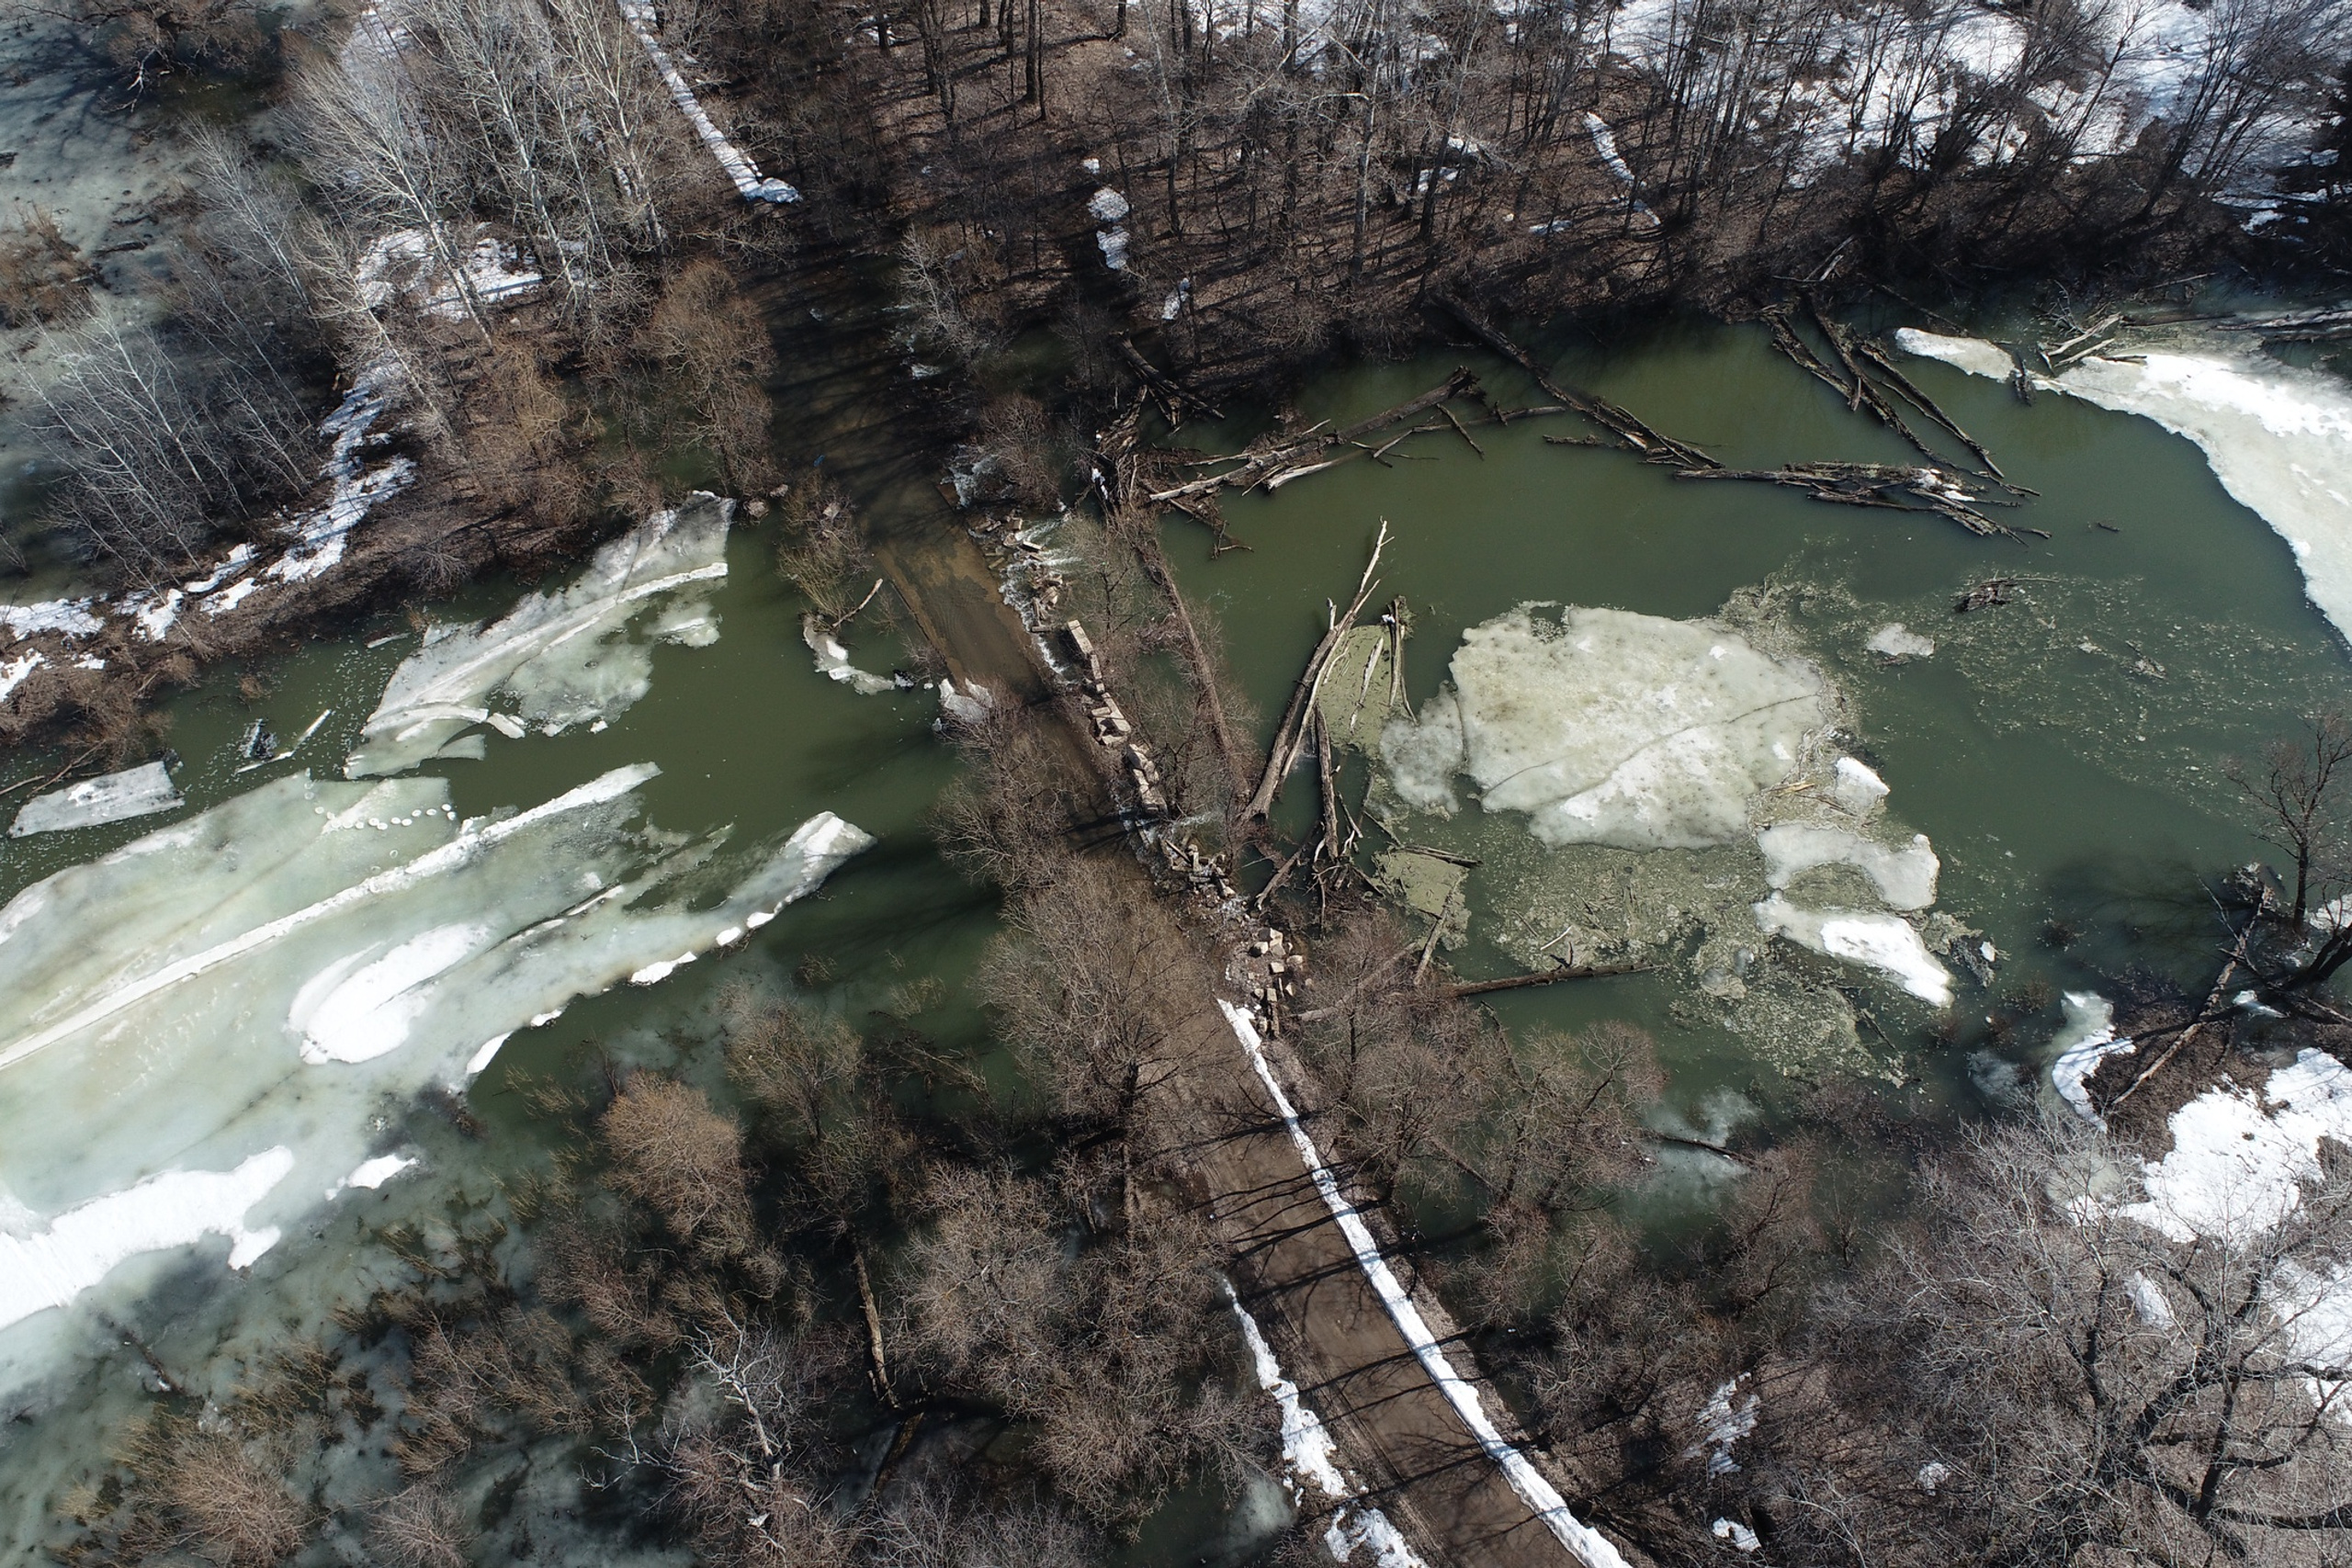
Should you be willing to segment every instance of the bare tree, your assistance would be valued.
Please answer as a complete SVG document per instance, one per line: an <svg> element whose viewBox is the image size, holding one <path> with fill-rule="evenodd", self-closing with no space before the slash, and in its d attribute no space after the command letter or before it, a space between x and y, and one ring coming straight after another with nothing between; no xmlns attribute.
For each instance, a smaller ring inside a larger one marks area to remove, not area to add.
<svg viewBox="0 0 2352 1568"><path fill-rule="evenodd" d="M1847 1295L1819 1324L1815 1364L1848 1414L1785 1449L1787 1551L1882 1564L2251 1561L2313 1564L2338 1560L2352 1541L2352 1460L2340 1433L2351 1348L2320 1303L2352 1241L2352 1167L2335 1147L2276 1225L2242 1214L2221 1231L2189 1224L2117 1181L2118 1152L2099 1132L2067 1118L1974 1133L1965 1153L1926 1172L1917 1196L1932 1224L1913 1228L1882 1273Z"/></svg>

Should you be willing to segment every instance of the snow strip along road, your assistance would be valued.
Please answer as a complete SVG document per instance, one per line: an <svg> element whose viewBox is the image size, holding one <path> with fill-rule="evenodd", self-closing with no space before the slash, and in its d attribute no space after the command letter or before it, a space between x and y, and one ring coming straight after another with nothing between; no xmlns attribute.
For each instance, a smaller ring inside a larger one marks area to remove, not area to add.
<svg viewBox="0 0 2352 1568"><path fill-rule="evenodd" d="M797 203L801 198L797 187L782 180L763 177L756 164L717 127L652 30L658 20L654 0L621 0L619 8L662 76L674 102L746 201L785 204Z"/></svg>
<svg viewBox="0 0 2352 1568"><path fill-rule="evenodd" d="M1250 1017L1228 1001L1218 1002L1277 1109L1304 1164L1366 1276L1417 1359L1517 1494L1585 1568L1628 1568L1624 1559L1603 1537L1574 1517L1560 1495L1517 1449L1505 1440L1486 1410L1477 1390L1456 1372L1408 1292L1398 1281L1358 1212L1347 1201L1272 1070Z"/></svg>

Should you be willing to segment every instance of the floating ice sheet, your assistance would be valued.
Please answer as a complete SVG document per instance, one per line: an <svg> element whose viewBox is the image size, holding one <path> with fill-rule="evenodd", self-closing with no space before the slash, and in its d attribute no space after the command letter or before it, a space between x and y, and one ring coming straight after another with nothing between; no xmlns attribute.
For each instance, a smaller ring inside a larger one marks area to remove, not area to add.
<svg viewBox="0 0 2352 1568"><path fill-rule="evenodd" d="M1950 1005L1952 996L1951 975L1928 951L1917 930L1897 915L1841 909L1813 910L1794 905L1777 893L1754 908L1758 928L1768 934L1783 937L1825 956L1878 970L1896 979L1913 995L1939 1008Z"/></svg>
<svg viewBox="0 0 2352 1568"><path fill-rule="evenodd" d="M1486 809L1526 812L1535 837L1551 845L1587 842L1630 848L1689 848L1733 841L1747 833L1749 800L1796 769L1805 734L1823 721L1823 681L1809 666L1766 654L1726 627L1606 609L1569 608L1554 622L1529 604L1467 630L1451 665L1452 681L1413 722L1390 722L1381 739L1382 755L1396 794L1413 806L1442 811L1453 808L1452 778L1464 773L1480 786Z"/></svg>
<svg viewBox="0 0 2352 1568"><path fill-rule="evenodd" d="M162 761L153 761L135 768L86 780L32 798L22 807L7 832L10 838L100 825L177 808L185 804Z"/></svg>
<svg viewBox="0 0 2352 1568"><path fill-rule="evenodd" d="M513 737L530 728L549 734L627 711L650 686L650 643L629 636L629 625L655 600L667 600L666 614L650 632L701 646L716 634L702 592L728 571L724 554L733 502L699 491L681 509L658 513L635 530L601 548L582 577L557 592L527 594L506 616L484 626L435 627L421 649L396 670L345 770L353 779L401 773L437 754L466 728L486 723Z"/></svg>
<svg viewBox="0 0 2352 1568"><path fill-rule="evenodd" d="M1785 889L1804 872L1823 866L1848 865L1864 874L1891 909L1920 911L1934 904L1939 863L1925 835L1915 835L1909 846L1894 850L1842 827L1785 822L1766 828L1757 835L1758 847L1764 856L1768 884L1775 889Z"/></svg>
<svg viewBox="0 0 2352 1568"><path fill-rule="evenodd" d="M289 775L33 885L0 909L0 1186L30 1211L2 1229L19 1240L52 1235L44 1286L14 1295L0 1262L0 1387L26 1373L31 1350L7 1325L141 1254L220 1234L254 1250L272 1227L292 1227L337 1184L388 1179L393 1168L366 1159L381 1107L480 1068L507 1034L558 1016L571 1001L739 942L871 840L828 812L781 841L729 852L718 834L690 840L638 825L636 790L656 769L621 768L530 809L458 822L440 778L348 782ZM243 1172L237 1201L190 1182ZM275 1149L285 1165L263 1186L251 1161Z"/></svg>
<svg viewBox="0 0 2352 1568"><path fill-rule="evenodd" d="M2151 345L2137 363L2092 356L2052 378L2036 377L2036 384L2117 411L2144 416L2198 446L2227 492L2263 518L2292 548L2312 602L2343 636L2352 639L2352 389L2327 374L2290 367L2216 333L2180 337L2173 345L2195 352L2163 352ZM1905 330L1897 334L1902 348L1981 376L2006 378L2012 368L2007 352L1986 342Z"/></svg>
<svg viewBox="0 0 2352 1568"><path fill-rule="evenodd" d="M1871 634L1866 644L1868 649L1893 660L1931 657L1936 650L1936 644L1932 639L1909 630L1899 621L1882 626Z"/></svg>

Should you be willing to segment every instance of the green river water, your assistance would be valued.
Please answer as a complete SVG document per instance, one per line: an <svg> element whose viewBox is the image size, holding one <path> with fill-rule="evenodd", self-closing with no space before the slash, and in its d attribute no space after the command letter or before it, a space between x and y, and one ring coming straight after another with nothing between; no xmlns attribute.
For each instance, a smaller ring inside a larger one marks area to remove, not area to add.
<svg viewBox="0 0 2352 1568"><path fill-rule="evenodd" d="M2196 448L2146 422L2053 397L2024 408L1999 386L1923 363L1912 371L2040 499L2015 518L2052 535L2030 546L1970 537L1945 519L1825 506L1762 485L1690 483L1618 453L1544 444L1566 421L1476 429L1483 458L1450 434L1415 436L1387 469L1362 461L1226 507L1245 550L1211 559L1203 530L1171 522L1166 534L1184 586L1220 620L1234 674L1268 731L1321 627L1325 602L1351 591L1378 518L1393 529L1378 603L1401 592L1416 617L1406 682L1417 703L1433 695L1463 629L1532 600L1694 618L1769 581L1789 632L1845 694L1859 754L1890 784L1893 819L1930 837L1943 867L1938 906L1981 931L2003 955L1989 991L1961 976L1954 1030L1862 976L1853 991L1883 1032L1866 1035L1868 1062L1771 1057L1690 999L1679 969L1498 998L1511 1027L1633 1016L1657 1032L1670 1075L1666 1115L1718 1131L1811 1077L1860 1070L1908 1083L1933 1106L1969 1115L2004 1088L1999 1062L2033 1065L2059 1016L2052 1001L1996 1040L1984 1016L2031 985L2095 989L2134 964L2191 980L2209 968L2214 927L2199 883L2260 851L2220 768L2344 691L2342 643L2308 603L2288 546L2222 490ZM0 1440L0 1508L17 1552L51 1535L51 1500L147 1394L119 1325L130 1324L165 1368L220 1365L321 1315L381 1261L372 1236L394 1220L445 1226L493 1206L495 1184L546 1159L541 1125L514 1093L517 1074L576 1075L595 1051L718 1082L709 1017L724 987L799 985L860 1023L899 1017L951 1050L988 1055L985 1024L962 987L994 926L994 897L962 881L929 847L923 815L953 771L928 692L860 696L812 671L795 597L773 571L774 532L738 519L713 646L657 648L650 693L601 732L491 741L486 761L438 762L461 816L543 801L625 762L662 766L639 794L651 823L758 841L830 808L879 840L733 953L576 1004L548 1026L518 1033L464 1097L476 1126L429 1106L388 1107L424 1161L418 1172L326 1210L244 1275L224 1276L218 1236L187 1258L126 1268L75 1306L72 1330L51 1336L57 1372ZM1834 457L1901 462L1905 451L1773 354L1761 331L1690 325L1602 351L1557 342L1561 379L1601 392L1735 466ZM170 705L189 807L207 807L295 769L331 777L416 630L390 615L266 667L257 703L222 676ZM922 462L887 434L904 368L846 355L846 336L794 299L776 306L787 366L779 446L797 465L820 453L893 547L920 556L928 530L950 526ZM1448 824L1415 818L1411 836L1473 853L1470 941L1453 960L1472 978L1521 967L1495 940L1546 851L1475 806ZM1375 411L1442 379L1457 355L1329 372L1296 399L1303 420ZM0 846L0 898L155 829L153 818ZM1148 1562L1219 1550L1222 1506L1189 1498L1140 1549ZM256 716L290 739L323 708L334 713L300 754L242 774L234 743ZM1933 656L1891 666L1861 647L1874 627L1897 620L1939 644ZM2021 580L2009 606L1956 616L1957 594L1994 574ZM521 585L484 582L433 619L501 614ZM1514 368L1472 361L1506 407L1536 400ZM1227 451L1261 426L1243 418L1180 439ZM899 657L889 637L868 634L851 651L875 670ZM0 1122L34 1114L0 1077ZM2045 939L2053 920L2080 933L2063 949Z"/></svg>

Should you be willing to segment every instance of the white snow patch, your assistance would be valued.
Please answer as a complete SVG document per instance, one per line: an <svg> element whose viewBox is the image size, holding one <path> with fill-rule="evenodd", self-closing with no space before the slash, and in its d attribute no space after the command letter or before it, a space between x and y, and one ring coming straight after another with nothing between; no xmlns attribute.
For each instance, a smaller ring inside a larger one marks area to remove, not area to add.
<svg viewBox="0 0 2352 1568"><path fill-rule="evenodd" d="M2155 1328L2171 1328L2175 1323L2175 1314L2160 1286L2143 1271L2135 1271L2126 1285L2136 1314L2143 1324Z"/></svg>
<svg viewBox="0 0 2352 1568"><path fill-rule="evenodd" d="M358 301L369 310L380 310L399 297L413 300L425 314L447 320L462 320L468 312L468 299L485 307L515 303L543 287L547 279L537 271L522 265L518 248L477 228L475 240L459 255L454 268L435 254L429 234L420 228L401 228L378 236L364 249L354 268Z"/></svg>
<svg viewBox="0 0 2352 1568"><path fill-rule="evenodd" d="M1835 909L1811 910L1792 904L1778 893L1753 907L1758 924L1766 934L1782 936L1825 956L1878 970L1898 980L1905 990L1939 1008L1949 1006L1952 996L1951 974L1927 950L1917 931L1898 915Z"/></svg>
<svg viewBox="0 0 2352 1568"><path fill-rule="evenodd" d="M1752 1434L1760 1414L1760 1401L1753 1392L1741 1392L1748 1374L1742 1373L1721 1384L1697 1416L1702 1441L1685 1451L1688 1458L1706 1454L1708 1476L1713 1477L1738 1472L1740 1467L1731 1452L1736 1443Z"/></svg>
<svg viewBox="0 0 2352 1568"><path fill-rule="evenodd" d="M1569 607L1555 624L1524 605L1467 630L1451 665L1452 680L1412 722L1389 724L1381 737L1381 755L1400 797L1426 810L1453 810L1452 777L1464 773L1480 785L1485 809L1525 811L1535 837L1549 845L1592 842L1625 848L1694 847L1735 841L1747 834L1748 800L1792 773L1806 732L1822 721L1820 677L1809 666L1767 655L1723 626L1595 608Z"/></svg>
<svg viewBox="0 0 2352 1568"><path fill-rule="evenodd" d="M1219 1004L1272 1099L1314 1183L1354 1253L1360 1266L1422 1367L1515 1491L1558 1540L1589 1568L1627 1568L1623 1556L1601 1535L1576 1519L1554 1487L1516 1448L1505 1441L1485 1409L1477 1390L1456 1373L1412 1300L1396 1279L1360 1215L1344 1197L1272 1072L1250 1015L1220 998Z"/></svg>
<svg viewBox="0 0 2352 1568"><path fill-rule="evenodd" d="M161 761L90 779L34 797L22 807L7 832L10 838L110 823L140 816L175 809L186 804Z"/></svg>
<svg viewBox="0 0 2352 1568"><path fill-rule="evenodd" d="M756 164L719 130L652 31L659 22L655 0L618 0L619 7L664 80L674 103L686 117L696 134L746 201L782 204L797 203L802 198L795 186L777 178L763 177Z"/></svg>
<svg viewBox="0 0 2352 1568"><path fill-rule="evenodd" d="M2301 1201L2301 1183L2319 1176L2318 1148L2324 1137L2352 1145L2352 1074L2332 1056L2305 1048L2293 1063L2273 1072L2261 1096L2231 1085L2210 1089L2181 1107L2169 1120L2174 1147L2144 1170L2145 1201L2125 1206L2120 1212L2184 1244L2200 1235L2241 1240L2274 1229Z"/></svg>
<svg viewBox="0 0 2352 1568"><path fill-rule="evenodd" d="M2106 1056L2133 1052L2134 1042L2114 1036L2112 1003L2094 992L2067 992L2062 998L2064 1022L2052 1043L2053 1058L2050 1072L2054 1089L2085 1121L2102 1127L2106 1124L2092 1104L2086 1084Z"/></svg>
<svg viewBox="0 0 2352 1568"><path fill-rule="evenodd" d="M1727 1518L1716 1518L1710 1527L1715 1539L1724 1541L1742 1553L1752 1553L1760 1550L1760 1541L1753 1530L1742 1523Z"/></svg>
<svg viewBox="0 0 2352 1568"><path fill-rule="evenodd" d="M20 639L45 633L62 635L71 637L89 636L102 629L103 621L89 609L95 600L87 599L47 601L28 605L0 604L0 628Z"/></svg>
<svg viewBox="0 0 2352 1568"><path fill-rule="evenodd" d="M0 1234L0 1329L46 1309L63 1306L133 1257L187 1246L210 1234L231 1239L231 1268L246 1268L279 1238L277 1229L247 1230L246 1213L289 1174L295 1164L292 1151L281 1145L253 1155L229 1171L175 1170L158 1174L126 1189L69 1208L31 1235Z"/></svg>
<svg viewBox="0 0 2352 1568"><path fill-rule="evenodd" d="M1112 227L1097 231L1096 241L1104 257L1106 267L1114 272L1125 270L1128 259L1129 233L1125 227Z"/></svg>
<svg viewBox="0 0 2352 1568"><path fill-rule="evenodd" d="M1117 224L1129 214L1131 208L1127 199L1120 192L1106 186L1097 190L1087 205L1089 212L1100 224Z"/></svg>
<svg viewBox="0 0 2352 1568"><path fill-rule="evenodd" d="M5 700L37 669L49 662L40 650L28 650L10 660L0 660L0 700Z"/></svg>
<svg viewBox="0 0 2352 1568"><path fill-rule="evenodd" d="M416 1156L395 1154L373 1157L363 1162L327 1191L328 1198L338 1196L342 1191L352 1189L377 1190L403 1172L418 1166L421 1162Z"/></svg>

